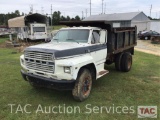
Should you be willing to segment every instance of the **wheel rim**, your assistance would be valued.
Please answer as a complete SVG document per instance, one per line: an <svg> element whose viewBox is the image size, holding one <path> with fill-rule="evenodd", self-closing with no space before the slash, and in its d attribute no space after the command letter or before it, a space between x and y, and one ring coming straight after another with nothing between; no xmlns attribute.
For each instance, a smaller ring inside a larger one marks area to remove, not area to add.
<svg viewBox="0 0 160 120"><path fill-rule="evenodd" d="M128 61L128 69L130 69L132 64L131 58L129 56Z"/></svg>
<svg viewBox="0 0 160 120"><path fill-rule="evenodd" d="M91 78L88 76L87 78L86 76L83 82L83 95L87 95L90 91L91 85Z"/></svg>

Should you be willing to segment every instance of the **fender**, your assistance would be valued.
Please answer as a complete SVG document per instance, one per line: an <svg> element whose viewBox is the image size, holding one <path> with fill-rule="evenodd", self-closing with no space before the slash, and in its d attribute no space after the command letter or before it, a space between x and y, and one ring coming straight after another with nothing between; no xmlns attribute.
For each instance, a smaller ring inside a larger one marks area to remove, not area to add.
<svg viewBox="0 0 160 120"><path fill-rule="evenodd" d="M92 63L95 65L95 62L93 58L90 54L86 54L86 55L81 56L67 59L59 60L56 61L57 66L67 66L72 68L71 72L72 70L71 74L73 78L73 79L77 79L78 73L81 67L82 68L84 66L85 66ZM95 67L96 69L96 66Z"/></svg>

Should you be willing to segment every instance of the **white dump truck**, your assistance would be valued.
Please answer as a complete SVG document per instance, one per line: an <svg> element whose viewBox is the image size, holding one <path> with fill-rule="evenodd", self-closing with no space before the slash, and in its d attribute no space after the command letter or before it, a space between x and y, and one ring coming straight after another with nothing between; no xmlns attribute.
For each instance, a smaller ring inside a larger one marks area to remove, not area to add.
<svg viewBox="0 0 160 120"><path fill-rule="evenodd" d="M32 46L25 49L24 54L20 56L21 69L21 73L24 79L30 83L34 87L47 87L56 89L61 90L72 90L73 97L78 101L82 101L86 99L89 95L92 87L92 83L99 78L110 72L104 68L105 64L115 63L115 68L120 71L127 72L131 69L132 63L132 56L134 53L134 47L137 43L136 38L136 27L113 28L112 24L107 23L104 21L81 21L79 22L62 22L70 27L60 29L50 42L48 43Z"/></svg>

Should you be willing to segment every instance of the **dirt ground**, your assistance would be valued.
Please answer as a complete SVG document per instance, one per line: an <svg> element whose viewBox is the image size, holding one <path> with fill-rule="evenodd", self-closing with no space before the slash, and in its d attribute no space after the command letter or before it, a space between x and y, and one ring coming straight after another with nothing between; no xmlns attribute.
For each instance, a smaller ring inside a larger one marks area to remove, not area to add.
<svg viewBox="0 0 160 120"><path fill-rule="evenodd" d="M137 47L136 45L135 50L147 53L152 54L159 56L160 56L160 44L152 44L150 40L137 40Z"/></svg>
<svg viewBox="0 0 160 120"><path fill-rule="evenodd" d="M13 48L17 50L17 52L23 52L25 48L30 46L40 44L45 42L43 41L33 41L35 42L31 41L33 42L19 41L14 42L19 45L16 47L14 47L14 46L10 40L8 40L4 42L5 43L0 44L0 48Z"/></svg>

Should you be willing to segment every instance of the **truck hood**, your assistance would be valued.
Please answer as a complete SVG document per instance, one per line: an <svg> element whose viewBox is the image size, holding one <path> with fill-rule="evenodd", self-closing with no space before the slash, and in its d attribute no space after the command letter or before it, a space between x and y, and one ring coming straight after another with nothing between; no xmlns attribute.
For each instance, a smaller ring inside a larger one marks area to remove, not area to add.
<svg viewBox="0 0 160 120"><path fill-rule="evenodd" d="M87 46L87 43L86 45L82 44L84 45L76 43L61 43L51 42L49 43L41 44L29 47L30 49L34 48L35 50L35 48L39 49L43 49L54 50L52 49L56 50L61 51L59 50L64 50L76 48Z"/></svg>
<svg viewBox="0 0 160 120"><path fill-rule="evenodd" d="M36 46L31 46L25 49L25 51L43 52L46 53L53 53L56 59L57 58L65 57L69 56L78 55L84 54L98 50L102 49L106 49L106 45L102 44L104 45L101 44L97 45L86 44L88 43L84 44L74 43L56 43L50 42L50 43L35 45Z"/></svg>

